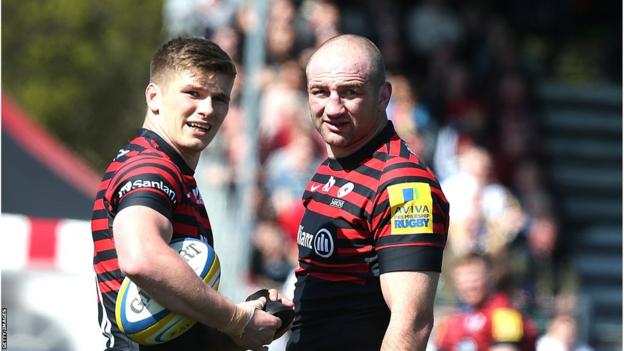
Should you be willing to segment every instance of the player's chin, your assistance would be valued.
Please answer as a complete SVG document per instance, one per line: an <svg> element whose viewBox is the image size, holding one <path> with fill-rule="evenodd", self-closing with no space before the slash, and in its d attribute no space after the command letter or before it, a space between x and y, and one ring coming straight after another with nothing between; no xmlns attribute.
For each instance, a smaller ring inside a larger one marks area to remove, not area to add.
<svg viewBox="0 0 624 351"><path fill-rule="evenodd" d="M329 130L328 129L324 129L321 134L325 143L326 143L331 146L341 147L341 146L347 145L349 140L347 135L341 133L337 133Z"/></svg>
<svg viewBox="0 0 624 351"><path fill-rule="evenodd" d="M194 138L190 140L187 140L187 143L185 144L185 148L190 151L195 152L201 152L208 146L211 139L210 140L206 138Z"/></svg>

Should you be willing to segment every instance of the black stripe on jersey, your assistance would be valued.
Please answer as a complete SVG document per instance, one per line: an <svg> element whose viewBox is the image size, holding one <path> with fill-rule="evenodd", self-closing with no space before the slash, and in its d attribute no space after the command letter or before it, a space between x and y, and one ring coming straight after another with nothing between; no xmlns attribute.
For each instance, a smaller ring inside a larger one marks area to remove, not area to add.
<svg viewBox="0 0 624 351"><path fill-rule="evenodd" d="M362 207L356 205L344 199L344 198L339 200L345 201L344 202L341 208L331 206L329 203L336 197L320 193L316 192L312 197L312 200L316 202L322 203L327 206L333 207L338 212L343 211L355 217L370 218L370 214Z"/></svg>
<svg viewBox="0 0 624 351"><path fill-rule="evenodd" d="M124 276L120 269L114 269L116 270L107 271L106 274L108 279L105 281L114 280L121 280L125 277Z"/></svg>
<svg viewBox="0 0 624 351"><path fill-rule="evenodd" d="M411 161L406 161L408 162L402 162L394 163L386 167L385 170L386 172L391 171L396 169L407 168L413 168L428 172L427 168L421 165Z"/></svg>
<svg viewBox="0 0 624 351"><path fill-rule="evenodd" d="M447 235L443 234L404 234L400 235L392 235L384 236L378 239L375 246L381 246L398 244L407 243L419 243L432 244L436 246L444 246L447 239Z"/></svg>
<svg viewBox="0 0 624 351"><path fill-rule="evenodd" d="M375 179L379 179L382 173L382 171L364 165L361 166L353 170L354 172L362 174Z"/></svg>
<svg viewBox="0 0 624 351"><path fill-rule="evenodd" d="M362 272L355 272L347 268L337 267L324 267L316 265L312 263L307 263L300 260L299 263L301 268L302 268L309 272L317 272L326 273L338 276L347 276L360 278L365 280L369 275L369 270ZM368 266L366 263L362 262L360 257L359 264L361 267Z"/></svg>
<svg viewBox="0 0 624 351"><path fill-rule="evenodd" d="M104 230L92 231L93 242L94 241L99 241L97 240L107 239L111 238L110 233L110 229L108 230Z"/></svg>
<svg viewBox="0 0 624 351"><path fill-rule="evenodd" d="M400 146L400 151L399 156L406 159L409 159L412 154L405 143L401 143Z"/></svg>
<svg viewBox="0 0 624 351"><path fill-rule="evenodd" d="M342 218L337 217L331 217L308 208L307 211L313 212L318 216L324 217L323 222L333 225L339 228L352 228L359 231L367 231L368 229L364 227L360 226L355 223L352 223ZM328 207L333 207L336 211L340 211L341 209L330 206L328 203L320 201L316 201ZM350 211L343 211L355 217L359 217L359 214L355 214ZM317 194L325 198L334 198L328 195ZM356 206L349 204L350 207L356 208ZM348 204L345 200L345 205ZM357 210L362 208L357 207ZM370 215L366 213L367 216ZM339 224L341 225L334 225Z"/></svg>
<svg viewBox="0 0 624 351"><path fill-rule="evenodd" d="M374 158L378 160L384 162L388 160L389 154L388 155L387 151L378 151L373 154L372 158Z"/></svg>
<svg viewBox="0 0 624 351"><path fill-rule="evenodd" d="M396 247L390 247L378 250L380 274L397 271L426 271L441 272L442 259L444 250L440 247L418 246L398 246Z"/></svg>
<svg viewBox="0 0 624 351"><path fill-rule="evenodd" d="M115 249L109 249L111 250L107 250L98 252L97 256L94 257L93 262L94 264L97 263L108 260L117 258L117 254Z"/></svg>
<svg viewBox="0 0 624 351"><path fill-rule="evenodd" d="M436 180L430 178L418 176L413 176L407 175L405 176L395 177L385 182L379 186L379 189L384 189L391 185L412 182L427 183L432 187L441 190L440 186ZM432 194L433 196L433 191Z"/></svg>
<svg viewBox="0 0 624 351"><path fill-rule="evenodd" d="M109 179L113 177L115 173L114 171L110 171L112 172L105 173L101 180L104 181Z"/></svg>
<svg viewBox="0 0 624 351"><path fill-rule="evenodd" d="M102 219L107 218L108 214L109 213L105 210L101 209L102 210L96 210L92 211L92 218L97 219Z"/></svg>

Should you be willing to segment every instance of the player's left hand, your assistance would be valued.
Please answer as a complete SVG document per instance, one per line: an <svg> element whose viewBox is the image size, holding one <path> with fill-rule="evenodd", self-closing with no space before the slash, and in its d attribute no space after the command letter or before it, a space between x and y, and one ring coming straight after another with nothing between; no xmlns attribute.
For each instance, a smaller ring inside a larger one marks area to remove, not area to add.
<svg viewBox="0 0 624 351"><path fill-rule="evenodd" d="M283 335L286 331L290 329L290 325L294 318L294 304L290 299L282 298L276 289L262 289L247 297L247 301L254 300L263 297L268 298L267 302L263 310L271 314L280 318L282 322L282 324L275 334L273 339L275 340Z"/></svg>
<svg viewBox="0 0 624 351"><path fill-rule="evenodd" d="M294 308L294 304L291 300L284 297L281 297L277 289L268 289L269 293L269 300L271 301L275 301L280 302L288 307L293 308Z"/></svg>

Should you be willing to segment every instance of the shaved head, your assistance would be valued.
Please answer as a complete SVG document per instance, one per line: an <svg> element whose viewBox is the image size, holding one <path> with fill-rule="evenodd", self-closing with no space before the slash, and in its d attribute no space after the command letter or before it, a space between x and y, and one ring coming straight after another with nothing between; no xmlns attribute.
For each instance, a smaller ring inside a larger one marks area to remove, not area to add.
<svg viewBox="0 0 624 351"><path fill-rule="evenodd" d="M351 34L344 34L329 39L319 46L315 52L311 56L306 69L306 73L309 73L310 69L316 65L324 65L329 61L339 61L352 65L366 75L376 88L380 87L386 80L385 64L381 53L375 44L365 37Z"/></svg>
<svg viewBox="0 0 624 351"><path fill-rule="evenodd" d="M348 156L358 150L382 130L387 123L386 109L390 99L392 90L390 83L386 81L384 65L380 51L372 42L363 37L355 35L340 35L325 42L313 53L306 68L308 99L313 122L326 144L328 155L336 158Z"/></svg>

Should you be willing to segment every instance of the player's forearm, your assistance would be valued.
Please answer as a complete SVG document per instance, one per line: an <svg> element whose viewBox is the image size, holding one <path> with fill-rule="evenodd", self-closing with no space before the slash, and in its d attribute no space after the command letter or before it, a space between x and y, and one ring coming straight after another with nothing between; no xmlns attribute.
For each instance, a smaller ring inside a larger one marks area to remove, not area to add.
<svg viewBox="0 0 624 351"><path fill-rule="evenodd" d="M124 267L120 261L120 267L125 274L153 298L166 308L217 329L225 328L234 313L236 306L224 298L199 278L186 262L184 262L172 249L158 254L152 254L134 264Z"/></svg>
<svg viewBox="0 0 624 351"><path fill-rule="evenodd" d="M409 350L424 351L433 326L433 318L411 318L397 313L393 313L382 344L381 351L405 351Z"/></svg>

